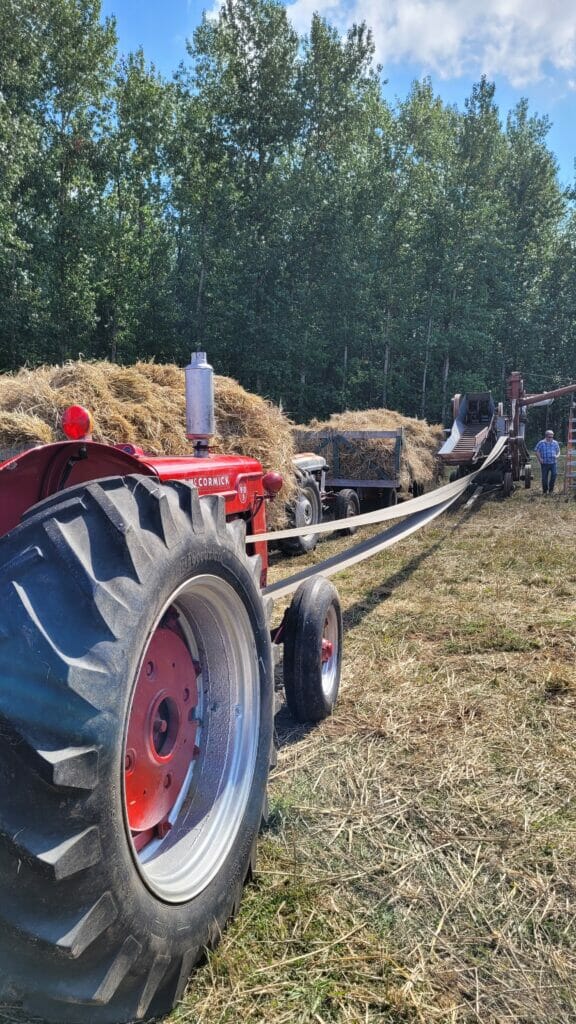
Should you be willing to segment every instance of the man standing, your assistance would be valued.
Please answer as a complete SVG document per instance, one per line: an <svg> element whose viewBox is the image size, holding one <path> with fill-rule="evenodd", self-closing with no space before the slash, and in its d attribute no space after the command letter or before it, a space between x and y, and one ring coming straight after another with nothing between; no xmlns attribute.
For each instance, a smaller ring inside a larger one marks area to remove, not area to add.
<svg viewBox="0 0 576 1024"><path fill-rule="evenodd" d="M542 488L543 494L552 494L557 474L557 462L560 452L560 447L558 443L554 438L554 432L546 429L544 438L537 443L535 451L541 467L542 483Z"/></svg>

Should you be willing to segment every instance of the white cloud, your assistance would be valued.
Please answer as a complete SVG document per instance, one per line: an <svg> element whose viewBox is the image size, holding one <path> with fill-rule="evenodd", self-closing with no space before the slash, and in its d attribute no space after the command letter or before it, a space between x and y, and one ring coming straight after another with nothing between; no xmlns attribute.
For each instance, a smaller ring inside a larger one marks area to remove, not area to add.
<svg viewBox="0 0 576 1024"><path fill-rule="evenodd" d="M385 66L405 62L417 65L423 73L433 73L445 78L469 74L501 75L518 87L545 79L556 71L565 74L576 71L576 0L296 0L287 4L290 17L299 32L308 32L313 11L317 11L342 30L354 21L365 20L374 32L378 58Z"/></svg>

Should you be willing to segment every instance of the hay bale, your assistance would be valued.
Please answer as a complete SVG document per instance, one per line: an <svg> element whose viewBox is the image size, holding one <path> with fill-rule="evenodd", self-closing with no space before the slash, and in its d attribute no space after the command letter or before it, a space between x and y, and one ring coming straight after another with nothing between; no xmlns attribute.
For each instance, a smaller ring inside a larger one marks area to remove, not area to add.
<svg viewBox="0 0 576 1024"><path fill-rule="evenodd" d="M191 453L191 445L185 434L185 404L184 371L176 366L142 362L126 367L104 361L89 362L77 361L54 367L42 366L35 370L22 370L15 374L0 375L0 414L28 418L21 421L20 450L34 443L64 438L59 423L63 409L70 404L82 404L90 409L94 418L94 440L104 443L128 442L139 445L150 455L185 455ZM281 499L268 505L268 524L278 527L285 522L285 502L290 499L295 487L291 461L294 451L290 422L277 407L258 396L248 393L237 382L225 377L215 376L215 405L217 432L211 449L217 454L235 453L260 459L265 470L277 469L286 480ZM25 424L31 418L34 422L26 435ZM7 422L7 438L12 429ZM12 433L19 434L15 425Z"/></svg>
<svg viewBox="0 0 576 1024"><path fill-rule="evenodd" d="M389 409L368 409L334 414L326 421L313 420L305 427L296 429L296 446L298 450L314 449L315 433L338 432L369 430L395 430L402 428L404 432L404 443L401 456L400 475L400 484L403 490L408 490L414 480L425 487L432 487L437 483L441 468L436 453L444 438L442 425L429 425L427 421L408 417ZM340 457L340 471L342 476L357 479L377 479L382 468L388 477L394 475L394 439L372 439L354 441L351 449L342 445Z"/></svg>
<svg viewBox="0 0 576 1024"><path fill-rule="evenodd" d="M0 462L14 456L23 450L33 447L38 444L51 443L54 439L54 435L50 426L37 416L30 415L24 412L15 412L0 410Z"/></svg>
<svg viewBox="0 0 576 1024"><path fill-rule="evenodd" d="M48 369L41 366L38 370L32 371L24 369L14 375L8 374L0 374L0 409L7 412L26 413L33 416L37 415L54 430L58 431L62 409L65 404L60 401L60 397L52 388L50 384Z"/></svg>
<svg viewBox="0 0 576 1024"><path fill-rule="evenodd" d="M184 372L181 368L173 364L158 364L153 362L139 361L134 366L135 370L157 386L172 388L174 392L178 392L184 394L183 388Z"/></svg>
<svg viewBox="0 0 576 1024"><path fill-rule="evenodd" d="M0 396L2 409L6 412L13 412L19 409L25 412L30 396L29 388L27 382L17 377L12 377L6 374L0 378Z"/></svg>

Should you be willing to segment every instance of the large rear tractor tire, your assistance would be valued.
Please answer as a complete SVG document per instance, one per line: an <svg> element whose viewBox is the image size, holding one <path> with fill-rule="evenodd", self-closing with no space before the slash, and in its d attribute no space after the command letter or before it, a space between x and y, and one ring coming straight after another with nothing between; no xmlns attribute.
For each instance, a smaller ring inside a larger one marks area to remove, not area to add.
<svg viewBox="0 0 576 1024"><path fill-rule="evenodd" d="M48 1021L111 1024L167 1014L181 996L192 968L237 910L244 883L251 873L264 804L273 728L273 688L269 628L259 585L260 559L246 557L243 524L225 522L223 497L201 498L188 483L161 484L146 477L112 478L76 487L38 504L0 544L0 998Z"/></svg>
<svg viewBox="0 0 576 1024"><path fill-rule="evenodd" d="M286 702L293 717L300 722L318 722L330 715L336 703L340 684L342 653L342 614L337 590L330 581L321 576L317 576L303 582L296 592L288 610L284 640L284 683Z"/></svg>
<svg viewBox="0 0 576 1024"><path fill-rule="evenodd" d="M293 506L290 510L291 525L295 527L306 527L320 523L322 519L322 504L319 486L313 476L306 474L298 487L298 493ZM282 551L289 554L298 555L309 553L315 549L318 541L318 534L310 534L300 537L288 538L279 542Z"/></svg>

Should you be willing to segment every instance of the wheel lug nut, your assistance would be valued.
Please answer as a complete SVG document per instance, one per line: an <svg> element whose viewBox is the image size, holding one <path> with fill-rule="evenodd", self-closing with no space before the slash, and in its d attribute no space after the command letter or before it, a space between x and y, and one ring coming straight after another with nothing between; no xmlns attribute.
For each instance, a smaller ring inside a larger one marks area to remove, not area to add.
<svg viewBox="0 0 576 1024"><path fill-rule="evenodd" d="M172 775L169 773L165 776L164 781L164 788L168 788L171 786L172 782Z"/></svg>
<svg viewBox="0 0 576 1024"><path fill-rule="evenodd" d="M190 698L190 690L186 687L183 692L183 702L186 703Z"/></svg>
<svg viewBox="0 0 576 1024"><path fill-rule="evenodd" d="M154 671L154 664L151 660L147 662L146 667L146 673L147 677L151 677Z"/></svg>

